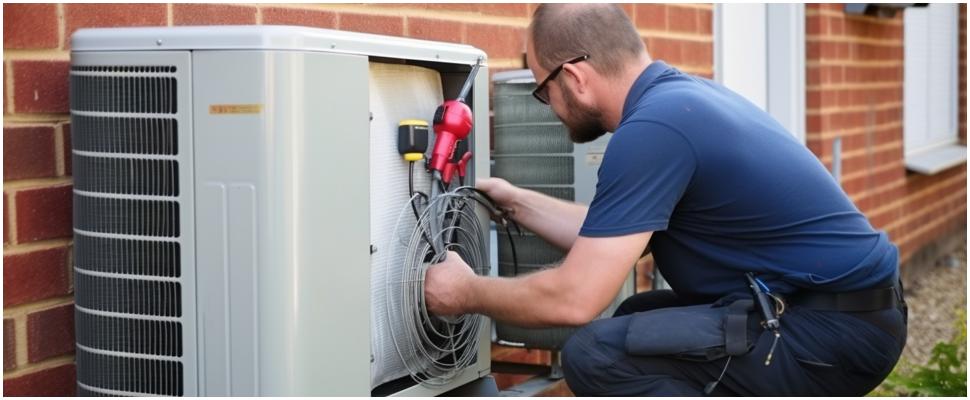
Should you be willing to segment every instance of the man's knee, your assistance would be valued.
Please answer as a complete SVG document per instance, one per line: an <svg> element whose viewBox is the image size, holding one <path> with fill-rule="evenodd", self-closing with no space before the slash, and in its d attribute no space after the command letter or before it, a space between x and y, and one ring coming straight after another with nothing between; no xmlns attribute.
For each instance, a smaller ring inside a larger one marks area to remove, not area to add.
<svg viewBox="0 0 970 400"><path fill-rule="evenodd" d="M566 342L562 349L562 366L566 381L573 393L579 396L590 396L601 392L603 380L602 372L611 362L603 352L604 349L597 338L596 330L597 320L577 330Z"/></svg>
<svg viewBox="0 0 970 400"><path fill-rule="evenodd" d="M614 378L610 376L610 367L627 354L624 349L627 322L619 318L610 318L595 321L577 330L566 342L562 350L562 362L563 372L570 389L577 395L583 396L600 395L608 393Z"/></svg>

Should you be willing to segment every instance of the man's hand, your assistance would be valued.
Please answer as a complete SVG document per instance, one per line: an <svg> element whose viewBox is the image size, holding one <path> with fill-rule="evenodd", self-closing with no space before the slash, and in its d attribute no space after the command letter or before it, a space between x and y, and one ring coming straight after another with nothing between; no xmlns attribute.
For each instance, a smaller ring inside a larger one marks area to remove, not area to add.
<svg viewBox="0 0 970 400"><path fill-rule="evenodd" d="M517 196L520 189L503 179L499 178L483 178L476 181L476 187L484 192L496 202L498 206L508 211L513 216L515 212L515 204L517 200Z"/></svg>
<svg viewBox="0 0 970 400"><path fill-rule="evenodd" d="M430 266L426 272L424 284L425 301L428 311L439 316L448 316L468 313L469 297L472 282L475 277L474 271L466 264L456 252L448 251L446 258L443 262Z"/></svg>

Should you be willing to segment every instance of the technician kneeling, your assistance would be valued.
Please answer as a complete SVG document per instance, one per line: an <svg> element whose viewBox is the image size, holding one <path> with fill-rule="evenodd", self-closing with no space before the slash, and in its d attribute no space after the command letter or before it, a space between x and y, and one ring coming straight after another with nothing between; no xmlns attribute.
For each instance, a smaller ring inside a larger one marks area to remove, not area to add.
<svg viewBox="0 0 970 400"><path fill-rule="evenodd" d="M538 7L529 30L528 63L539 83L534 97L551 106L575 142L589 142L609 131L614 132L599 172L596 194L589 208L512 186L501 179L482 180L477 185L511 213L516 221L569 253L561 266L518 278L476 277L455 252L427 271L425 289L428 309L442 315L475 312L522 326L586 325L568 341L562 353L567 384L577 395L865 395L893 369L906 339L905 305L898 282L898 251L883 232L876 232L811 152L761 109L717 83L685 74L649 56L636 30L619 7L601 4L545 4ZM605 309L647 247L674 291L651 291L628 298L613 318L589 322Z"/></svg>

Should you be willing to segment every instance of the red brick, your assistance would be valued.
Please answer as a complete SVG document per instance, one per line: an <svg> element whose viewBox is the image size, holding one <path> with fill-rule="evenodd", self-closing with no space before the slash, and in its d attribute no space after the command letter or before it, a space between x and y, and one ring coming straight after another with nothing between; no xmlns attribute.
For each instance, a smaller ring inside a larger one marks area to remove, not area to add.
<svg viewBox="0 0 970 400"><path fill-rule="evenodd" d="M821 92L817 90L806 90L806 107L809 109L816 109L822 107L822 99Z"/></svg>
<svg viewBox="0 0 970 400"><path fill-rule="evenodd" d="M809 14L817 14L820 12L819 11L823 10L822 4L814 3L810 3L805 5L806 12L807 16Z"/></svg>
<svg viewBox="0 0 970 400"><path fill-rule="evenodd" d="M55 4L3 4L3 17L4 31L3 35L4 49L44 49L57 48L59 44L58 29L58 24Z"/></svg>
<svg viewBox="0 0 970 400"><path fill-rule="evenodd" d="M696 9L677 6L671 6L668 10L668 28L673 31L686 32L695 33L698 29L697 22Z"/></svg>
<svg viewBox="0 0 970 400"><path fill-rule="evenodd" d="M653 59L662 59L674 64L678 64L682 62L683 58L682 53L682 41L673 39L663 38L650 38L648 48Z"/></svg>
<svg viewBox="0 0 970 400"><path fill-rule="evenodd" d="M414 17L408 18L408 36L421 39L459 43L461 42L462 23Z"/></svg>
<svg viewBox="0 0 970 400"><path fill-rule="evenodd" d="M33 113L68 113L68 84L69 62L65 61L12 61L14 80L14 112Z"/></svg>
<svg viewBox="0 0 970 400"><path fill-rule="evenodd" d="M820 133L822 130L822 117L818 115L810 115L806 117L806 131L810 133Z"/></svg>
<svg viewBox="0 0 970 400"><path fill-rule="evenodd" d="M713 32L713 11L705 9L697 9L698 23L698 28L697 33L702 34L711 35Z"/></svg>
<svg viewBox="0 0 970 400"><path fill-rule="evenodd" d="M56 159L54 141L54 127L18 127L14 128L3 128L3 172L5 181L12 180L55 176L56 169Z"/></svg>
<svg viewBox="0 0 970 400"><path fill-rule="evenodd" d="M72 143L71 138L70 123L62 124L62 135L63 149L62 156L64 160L65 175L70 176L72 175Z"/></svg>
<svg viewBox="0 0 970 400"><path fill-rule="evenodd" d="M806 61L817 60L821 58L821 42L814 40L806 40ZM813 83L810 80L808 83L809 84ZM810 71L813 67L809 67ZM817 66L813 68L818 68Z"/></svg>
<svg viewBox="0 0 970 400"><path fill-rule="evenodd" d="M65 365L47 369L23 376L4 380L3 393L6 396L45 396L72 397L76 395L76 376L75 363Z"/></svg>
<svg viewBox="0 0 970 400"><path fill-rule="evenodd" d="M15 327L15 323L13 319L3 319L3 355L4 371L16 368L16 348Z"/></svg>
<svg viewBox="0 0 970 400"><path fill-rule="evenodd" d="M362 32L394 36L403 36L403 17L397 17L370 15L347 13L341 13L339 16L339 29L345 31Z"/></svg>
<svg viewBox="0 0 970 400"><path fill-rule="evenodd" d="M524 3L481 3L477 5L480 12L484 14L517 17L526 17L530 16L528 8Z"/></svg>
<svg viewBox="0 0 970 400"><path fill-rule="evenodd" d="M27 334L28 356L29 362L34 363L53 357L73 353L75 348L74 329L74 304L70 304L32 313L27 316Z"/></svg>
<svg viewBox="0 0 970 400"><path fill-rule="evenodd" d="M829 82L834 83L842 83L845 79L845 66L831 66L833 67L828 67L828 71L830 80Z"/></svg>
<svg viewBox="0 0 970 400"><path fill-rule="evenodd" d="M262 10L263 20L263 24L270 25L287 25L308 26L321 28L334 29L337 27L337 15L335 12L284 8L276 7L268 8Z"/></svg>
<svg viewBox="0 0 970 400"><path fill-rule="evenodd" d="M431 10L459 11L467 12L476 11L477 9L477 4L461 3L427 3L420 5L424 8Z"/></svg>
<svg viewBox="0 0 970 400"><path fill-rule="evenodd" d="M682 47L682 56L686 65L702 66L709 67L713 66L713 45L710 43L684 41L681 45Z"/></svg>
<svg viewBox="0 0 970 400"><path fill-rule="evenodd" d="M827 26L825 18L820 16L808 16L805 21L806 25L806 35L813 36L825 34L827 33Z"/></svg>
<svg viewBox="0 0 970 400"><path fill-rule="evenodd" d="M632 20L631 21L635 19L635 4L629 3L617 3L619 4L615 4L620 7L627 15L628 19Z"/></svg>
<svg viewBox="0 0 970 400"><path fill-rule="evenodd" d="M6 193L3 193L3 197L2 201L3 205L3 231L4 240L3 240L5 244L9 242L9 218L10 216L7 205L7 197Z"/></svg>
<svg viewBox="0 0 970 400"><path fill-rule="evenodd" d="M489 58L503 59L514 58L520 58L525 50L524 39L525 29L521 28L479 24L467 24L466 30L467 43L472 45L486 52Z"/></svg>
<svg viewBox="0 0 970 400"><path fill-rule="evenodd" d="M637 27L642 29L661 30L667 30L667 12L668 6L661 4L636 4L636 18L635 22Z"/></svg>
<svg viewBox="0 0 970 400"><path fill-rule="evenodd" d="M68 269L67 264L68 251L66 247L55 248L14 255L4 255L3 281L4 293L4 307L26 303L69 294Z"/></svg>
<svg viewBox="0 0 970 400"><path fill-rule="evenodd" d="M839 49L840 43L828 42L820 42L821 58L826 59L835 59L839 58Z"/></svg>
<svg viewBox="0 0 970 400"><path fill-rule="evenodd" d="M39 240L72 237L72 184L58 186L27 189L16 192L15 197L16 206L15 210L17 225L17 241L21 243Z"/></svg>
<svg viewBox="0 0 970 400"><path fill-rule="evenodd" d="M846 23L845 19L838 17L821 17L825 18L826 22L824 23L828 28L828 33L835 35L842 35L846 33Z"/></svg>
<svg viewBox="0 0 970 400"><path fill-rule="evenodd" d="M821 71L822 67L818 66L811 66L806 68L806 85L811 86L818 85L822 83L821 78ZM811 46L808 47L811 48Z"/></svg>
<svg viewBox="0 0 970 400"><path fill-rule="evenodd" d="M12 107L12 102L6 100L7 98L7 74L3 72L3 79L2 77L3 87L3 102L2 100L3 106L3 111L4 115L10 114ZM10 68L10 64L4 62L3 65L4 69Z"/></svg>
<svg viewBox="0 0 970 400"><path fill-rule="evenodd" d="M93 27L157 26L167 25L167 8L165 4L64 4L66 47L70 47L69 42L70 37L77 29Z"/></svg>
<svg viewBox="0 0 970 400"><path fill-rule="evenodd" d="M837 4L822 4L822 9L826 9L832 11L840 12L844 12L844 4L839 4L835 3Z"/></svg>
<svg viewBox="0 0 970 400"><path fill-rule="evenodd" d="M205 25L250 25L256 23L256 7L224 5L226 4L175 4L173 7L173 24L178 26L181 25L192 25L196 26Z"/></svg>
<svg viewBox="0 0 970 400"><path fill-rule="evenodd" d="M711 71L694 73L693 75L710 80L715 80L713 70Z"/></svg>

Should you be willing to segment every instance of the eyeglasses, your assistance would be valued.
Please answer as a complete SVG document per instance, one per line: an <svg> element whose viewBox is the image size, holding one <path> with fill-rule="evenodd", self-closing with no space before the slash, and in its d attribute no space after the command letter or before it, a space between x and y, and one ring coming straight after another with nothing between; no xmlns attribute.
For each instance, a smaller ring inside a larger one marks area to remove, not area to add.
<svg viewBox="0 0 970 400"><path fill-rule="evenodd" d="M532 93L535 98L541 102L548 105L549 103L548 90L547 86L550 81L554 80L563 69L566 64L573 64L588 60L590 56L588 55L584 55L565 62L561 64L550 73L536 88Z"/></svg>

